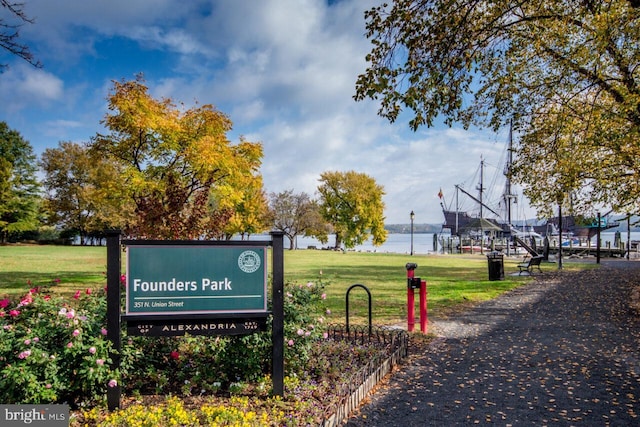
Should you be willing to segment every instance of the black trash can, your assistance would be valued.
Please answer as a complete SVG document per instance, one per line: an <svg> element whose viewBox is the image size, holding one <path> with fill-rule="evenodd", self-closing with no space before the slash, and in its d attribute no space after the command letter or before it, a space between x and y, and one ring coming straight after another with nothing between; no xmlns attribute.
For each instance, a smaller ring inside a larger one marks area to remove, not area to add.
<svg viewBox="0 0 640 427"><path fill-rule="evenodd" d="M487 255L488 261L488 266L489 280L504 280L504 267L503 254L496 252L492 252Z"/></svg>

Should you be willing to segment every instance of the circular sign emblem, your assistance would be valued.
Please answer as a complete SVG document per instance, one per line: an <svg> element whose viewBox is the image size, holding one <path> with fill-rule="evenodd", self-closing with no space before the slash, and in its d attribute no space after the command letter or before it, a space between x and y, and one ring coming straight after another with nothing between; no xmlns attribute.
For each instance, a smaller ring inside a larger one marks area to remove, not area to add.
<svg viewBox="0 0 640 427"><path fill-rule="evenodd" d="M261 260L258 253L252 250L248 250L241 253L238 259L238 265L241 270L246 273L252 273L258 270L261 264Z"/></svg>

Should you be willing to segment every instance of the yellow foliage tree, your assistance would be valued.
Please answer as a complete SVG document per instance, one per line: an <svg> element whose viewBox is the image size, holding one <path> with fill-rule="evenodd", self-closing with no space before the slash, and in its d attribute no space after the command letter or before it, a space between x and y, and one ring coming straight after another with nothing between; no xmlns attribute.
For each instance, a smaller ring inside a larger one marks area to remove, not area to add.
<svg viewBox="0 0 640 427"><path fill-rule="evenodd" d="M328 223L332 225L336 236L335 248L340 248L343 242L346 248L351 248L366 241L369 237L373 237L373 245L378 246L386 242L387 232L384 228L384 203L381 197L385 194L383 187L377 184L374 179L363 173L350 171L348 172L325 172L321 174L320 183L318 190L320 197L320 210L323 217Z"/></svg>
<svg viewBox="0 0 640 427"><path fill-rule="evenodd" d="M127 225L126 234L141 238L178 239L209 238L220 235L227 226L229 219L239 211L239 205L234 202L241 199L242 188L235 184L243 182L261 186L259 171L262 157L262 145L243 140L233 145L226 136L233 126L228 117L210 105L197 105L192 108L177 107L171 99L155 99L150 96L144 80L140 77L133 81L114 82L113 92L108 96L109 112L102 123L111 132L105 135L99 134L92 140L92 148L122 163L130 197L135 205L136 220ZM218 214L212 209L212 196L216 190L221 188L229 199Z"/></svg>

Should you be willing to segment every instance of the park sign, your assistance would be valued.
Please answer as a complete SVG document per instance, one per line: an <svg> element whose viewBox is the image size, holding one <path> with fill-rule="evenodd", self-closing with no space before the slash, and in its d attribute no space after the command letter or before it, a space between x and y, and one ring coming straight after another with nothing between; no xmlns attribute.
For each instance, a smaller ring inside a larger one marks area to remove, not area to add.
<svg viewBox="0 0 640 427"><path fill-rule="evenodd" d="M283 232L270 232L271 240L257 241L204 241L121 240L120 230L107 230L107 339L113 344L110 354L113 370L121 367L121 321L126 322L128 335L133 336L230 335L244 335L266 330L267 319L271 317L273 395L284 397L284 277ZM111 412L120 406L121 384L107 388L107 406ZM126 247L126 278L125 315L122 314L121 285L122 246ZM271 274L272 280L271 311L267 311L267 266L266 259L267 247L271 247Z"/></svg>
<svg viewBox="0 0 640 427"><path fill-rule="evenodd" d="M126 303L126 315L156 315L254 313L267 311L267 270L265 246L237 245L153 245L136 244L127 246Z"/></svg>

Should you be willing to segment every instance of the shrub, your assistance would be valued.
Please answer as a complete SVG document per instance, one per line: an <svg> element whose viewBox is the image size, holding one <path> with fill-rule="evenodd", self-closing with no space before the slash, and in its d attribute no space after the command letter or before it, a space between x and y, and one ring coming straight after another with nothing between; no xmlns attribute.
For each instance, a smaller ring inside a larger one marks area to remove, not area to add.
<svg viewBox="0 0 640 427"><path fill-rule="evenodd" d="M202 394L229 389L234 384L251 381L259 381L270 374L271 348L271 324L269 319L267 331L243 336L153 337L130 337L124 340L122 364L124 384L129 394ZM302 285L287 283L285 287L284 319L285 343L285 374L291 376L303 374L311 353L311 345L319 339L324 339L324 284L309 283Z"/></svg>
<svg viewBox="0 0 640 427"><path fill-rule="evenodd" d="M285 286L284 312L285 352L285 374L290 376L303 374L310 357L313 343L318 340L326 339L325 328L325 317L326 312L323 302L326 297L324 292L325 286L321 281L316 284L309 282L303 285L289 284Z"/></svg>
<svg viewBox="0 0 640 427"><path fill-rule="evenodd" d="M105 335L106 299L103 292L93 293L89 290L76 292L73 302L65 302L61 297L53 297L35 287L18 301L0 300L0 361L2 368L0 375L0 400L4 403L40 403L65 402L73 406L92 404L103 400L110 381L119 381L118 372L111 369L110 353L112 348Z"/></svg>
<svg viewBox="0 0 640 427"><path fill-rule="evenodd" d="M70 301L51 296L42 290L33 288L21 299L14 301L5 299L0 302L0 400L4 403L69 403L72 407L96 404L104 401L108 385L122 381L126 394L170 394L191 395L211 394L223 389L240 395L247 381L267 384L272 350L270 323L267 331L243 336L130 337L123 331L120 371L112 369L109 356L113 349L106 337L106 292L78 291ZM314 343L325 338L323 302L325 284L308 283L303 285L285 284L285 375L292 377L304 375ZM269 392L266 386L261 392Z"/></svg>

